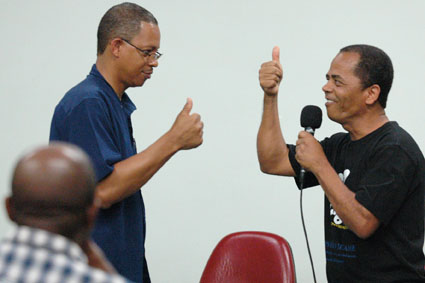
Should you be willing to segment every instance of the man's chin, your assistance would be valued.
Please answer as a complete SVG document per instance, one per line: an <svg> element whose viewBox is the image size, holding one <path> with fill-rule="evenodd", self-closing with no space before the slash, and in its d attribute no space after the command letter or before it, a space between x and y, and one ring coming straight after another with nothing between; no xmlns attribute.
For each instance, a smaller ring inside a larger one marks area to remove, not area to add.
<svg viewBox="0 0 425 283"><path fill-rule="evenodd" d="M133 83L130 87L140 87L144 85L146 81L145 79L141 80L140 80Z"/></svg>
<svg viewBox="0 0 425 283"><path fill-rule="evenodd" d="M338 121L336 117L332 116L333 115L329 113L329 110L327 113L328 118L333 121L338 123Z"/></svg>

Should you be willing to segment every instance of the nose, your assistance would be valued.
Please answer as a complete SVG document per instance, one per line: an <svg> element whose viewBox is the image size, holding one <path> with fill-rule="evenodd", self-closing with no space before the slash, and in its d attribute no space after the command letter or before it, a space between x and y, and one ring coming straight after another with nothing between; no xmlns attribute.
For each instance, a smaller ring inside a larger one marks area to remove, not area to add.
<svg viewBox="0 0 425 283"><path fill-rule="evenodd" d="M328 80L324 86L322 88L323 92L327 93L331 92L330 80Z"/></svg>
<svg viewBox="0 0 425 283"><path fill-rule="evenodd" d="M158 65L158 59L153 59L149 61L149 65L153 67L157 67Z"/></svg>

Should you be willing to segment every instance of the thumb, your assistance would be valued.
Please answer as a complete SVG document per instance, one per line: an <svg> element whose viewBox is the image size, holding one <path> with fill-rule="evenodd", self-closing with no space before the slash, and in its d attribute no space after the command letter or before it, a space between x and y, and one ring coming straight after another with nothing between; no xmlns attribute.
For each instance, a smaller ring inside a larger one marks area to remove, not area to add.
<svg viewBox="0 0 425 283"><path fill-rule="evenodd" d="M280 48L277 46L276 45L273 49L272 54L272 60L278 62L280 62Z"/></svg>
<svg viewBox="0 0 425 283"><path fill-rule="evenodd" d="M191 98L187 98L187 101L183 108L182 112L189 114L193 106L193 102Z"/></svg>

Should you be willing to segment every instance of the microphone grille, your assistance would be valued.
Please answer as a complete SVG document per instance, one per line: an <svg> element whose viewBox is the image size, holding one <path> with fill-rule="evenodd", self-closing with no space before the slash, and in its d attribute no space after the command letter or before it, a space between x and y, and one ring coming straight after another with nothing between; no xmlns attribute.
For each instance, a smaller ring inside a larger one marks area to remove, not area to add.
<svg viewBox="0 0 425 283"><path fill-rule="evenodd" d="M300 123L301 121L301 127L305 128L309 127L313 129L315 129L320 128L322 121L322 113L321 109L317 106L313 105L307 105L302 109Z"/></svg>

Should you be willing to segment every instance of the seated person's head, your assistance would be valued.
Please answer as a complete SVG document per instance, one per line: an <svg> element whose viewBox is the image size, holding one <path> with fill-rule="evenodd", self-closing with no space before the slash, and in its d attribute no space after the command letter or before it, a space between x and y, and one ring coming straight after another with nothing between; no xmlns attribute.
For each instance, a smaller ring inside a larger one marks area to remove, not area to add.
<svg viewBox="0 0 425 283"><path fill-rule="evenodd" d="M97 207L94 203L95 185L95 176L90 160L84 152L75 146L63 143L55 143L38 148L25 155L18 161L13 174L11 196L6 199L6 206L10 219L19 225L24 225L49 231L53 233L60 234L77 242L85 241L89 236L97 211Z"/></svg>

